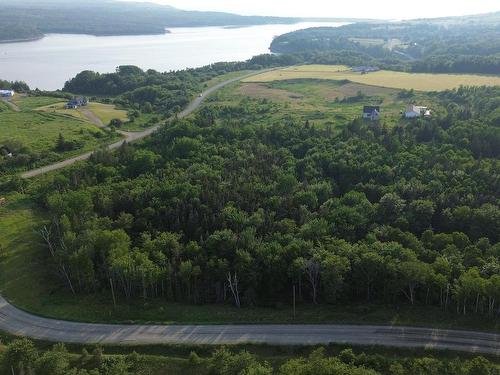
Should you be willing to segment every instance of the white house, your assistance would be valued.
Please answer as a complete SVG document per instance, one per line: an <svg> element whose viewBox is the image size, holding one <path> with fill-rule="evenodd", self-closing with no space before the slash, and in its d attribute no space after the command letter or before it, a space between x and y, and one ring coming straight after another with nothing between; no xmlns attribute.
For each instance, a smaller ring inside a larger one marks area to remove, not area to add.
<svg viewBox="0 0 500 375"><path fill-rule="evenodd" d="M13 90L0 90L0 97L13 97L15 93Z"/></svg>
<svg viewBox="0 0 500 375"><path fill-rule="evenodd" d="M415 118L420 117L423 115L428 118L431 114L427 107L422 106L410 105L406 107L406 109L404 114L406 118Z"/></svg>

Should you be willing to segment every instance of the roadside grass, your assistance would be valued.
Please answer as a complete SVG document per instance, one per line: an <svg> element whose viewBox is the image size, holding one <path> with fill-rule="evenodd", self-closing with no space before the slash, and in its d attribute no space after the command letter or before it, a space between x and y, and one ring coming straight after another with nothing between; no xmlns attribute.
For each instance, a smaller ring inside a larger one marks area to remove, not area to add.
<svg viewBox="0 0 500 375"><path fill-rule="evenodd" d="M253 72L252 70L244 70L242 71L237 71L231 72L217 76L207 81L203 84L205 90L206 89L212 87L218 84L231 79L235 78L240 77Z"/></svg>
<svg viewBox="0 0 500 375"><path fill-rule="evenodd" d="M43 280L48 266L43 256L44 250L39 237L36 232L42 224L44 219L34 208L34 204L26 196L19 194L13 194L5 197L7 202L5 206L0 207L0 245L2 249L0 256L0 293L8 292L11 302L37 300L45 293L50 292L45 288L48 284Z"/></svg>
<svg viewBox="0 0 500 375"><path fill-rule="evenodd" d="M266 72L243 80L245 82L269 82L282 80L303 79L347 80L368 85L400 89L412 89L420 91L442 91L448 89L458 88L460 86L491 86L500 85L500 76L493 76L466 74L443 74L411 73L391 71L381 71L365 74L344 70L339 71L339 66L317 65L305 65Z"/></svg>

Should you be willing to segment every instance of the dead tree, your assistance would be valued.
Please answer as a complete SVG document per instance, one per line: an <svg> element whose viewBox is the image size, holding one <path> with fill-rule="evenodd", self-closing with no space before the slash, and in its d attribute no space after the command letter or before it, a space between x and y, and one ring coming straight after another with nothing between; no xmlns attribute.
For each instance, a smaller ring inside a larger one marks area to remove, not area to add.
<svg viewBox="0 0 500 375"><path fill-rule="evenodd" d="M304 270L308 279L309 283L311 284L313 301L314 304L317 304L317 293L319 280L320 268L320 262L314 259L309 259L304 266Z"/></svg>
<svg viewBox="0 0 500 375"><path fill-rule="evenodd" d="M237 275L235 271L234 275L233 277L229 271L228 275L228 279L229 287L233 295L235 301L236 307L240 308L241 306L239 294L238 281Z"/></svg>
<svg viewBox="0 0 500 375"><path fill-rule="evenodd" d="M76 295L71 279L69 275L63 262L57 259L56 249L53 242L52 237L52 230L46 227L48 226L44 226L39 232L41 236L47 245L50 253L52 257L58 264L60 271L65 278L71 291L73 295Z"/></svg>

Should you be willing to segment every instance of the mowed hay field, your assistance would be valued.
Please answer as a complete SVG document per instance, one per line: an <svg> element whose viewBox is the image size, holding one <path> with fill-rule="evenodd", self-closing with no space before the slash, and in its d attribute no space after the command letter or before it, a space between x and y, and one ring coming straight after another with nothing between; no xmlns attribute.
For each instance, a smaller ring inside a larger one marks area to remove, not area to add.
<svg viewBox="0 0 500 375"><path fill-rule="evenodd" d="M114 105L91 102L87 106L76 109L65 109L66 102L59 102L37 108L35 109L37 110L50 113L57 113L62 115L69 116L82 120L92 122L92 119L89 119L88 112L90 112L101 120L104 125L108 125L112 119L119 119L124 122L128 121L127 112L128 111L117 109Z"/></svg>
<svg viewBox="0 0 500 375"><path fill-rule="evenodd" d="M113 105L109 104L95 103L92 102L85 108L93 112L96 116L100 118L102 122L106 125L108 125L112 119L119 119L124 122L128 121L127 111L118 109Z"/></svg>
<svg viewBox="0 0 500 375"><path fill-rule="evenodd" d="M490 76L466 74L441 74L419 73L410 73L390 71L381 71L365 74L356 73L349 70L344 66L332 65L304 65L271 71L247 78L243 82L268 82L284 80L305 79L344 80L368 85L400 89L412 89L420 91L443 91L449 89L457 88L461 86L493 86L500 85L500 76Z"/></svg>

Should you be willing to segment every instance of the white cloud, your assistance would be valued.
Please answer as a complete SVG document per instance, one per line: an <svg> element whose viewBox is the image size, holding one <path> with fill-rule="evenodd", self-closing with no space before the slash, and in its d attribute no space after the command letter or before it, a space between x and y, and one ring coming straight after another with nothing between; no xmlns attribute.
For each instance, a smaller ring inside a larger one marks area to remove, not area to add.
<svg viewBox="0 0 500 375"><path fill-rule="evenodd" d="M201 10L224 11L250 15L290 16L307 17L352 17L394 19L406 19L463 15L490 12L500 10L499 0L421 0L417 2L404 0L350 0L346 1L342 0L251 0L155 0L134 0L152 2L174 6L181 9L192 10Z"/></svg>

